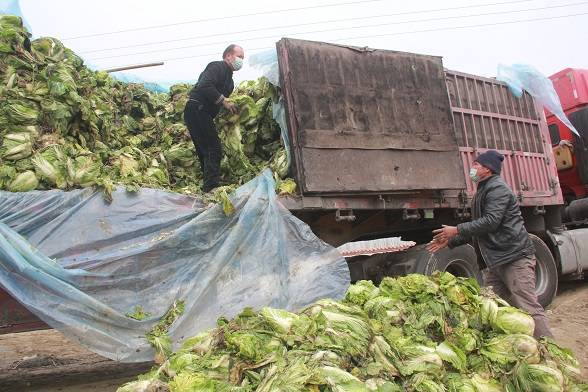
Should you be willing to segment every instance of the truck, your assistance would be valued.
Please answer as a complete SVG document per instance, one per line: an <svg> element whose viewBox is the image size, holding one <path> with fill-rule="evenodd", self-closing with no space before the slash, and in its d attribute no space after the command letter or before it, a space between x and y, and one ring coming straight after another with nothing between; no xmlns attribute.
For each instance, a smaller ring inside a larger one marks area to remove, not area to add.
<svg viewBox="0 0 588 392"><path fill-rule="evenodd" d="M466 245L431 254L424 247L432 238L432 230L444 225L455 225L471 218L471 201L476 188L467 175L477 154L494 148L505 156L502 175L518 197L525 223L536 250L537 293L541 303L548 306L557 292L558 280L579 278L588 267L588 229L563 225L564 200L546 118L542 108L528 93L516 99L505 84L493 79L445 69L441 57L285 38L276 43L281 95L284 103L292 175L298 184L299 194L280 197L281 203L309 226L318 237L335 247L350 242L397 237L418 244L407 251L352 257L347 260L352 281L363 279L378 281L386 276L447 271L459 276L481 279L482 273L474 248ZM0 331L11 332L42 328L43 324L4 292L0 291Z"/></svg>
<svg viewBox="0 0 588 392"><path fill-rule="evenodd" d="M588 142L585 138L588 131L588 70L567 68L550 76L555 90L560 99L564 112L580 135L575 134L566 125L551 112L546 111L546 118L549 130L560 181L560 185L565 202L568 207L568 215L564 215L568 220L580 217L585 208L579 207L586 201L580 201L588 196Z"/></svg>

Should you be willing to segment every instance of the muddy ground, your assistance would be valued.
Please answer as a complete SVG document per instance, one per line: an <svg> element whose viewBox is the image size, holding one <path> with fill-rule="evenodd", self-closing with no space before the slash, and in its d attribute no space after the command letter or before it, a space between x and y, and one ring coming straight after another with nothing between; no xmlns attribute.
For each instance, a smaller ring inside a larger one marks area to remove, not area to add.
<svg viewBox="0 0 588 392"><path fill-rule="evenodd" d="M150 368L150 364L121 364L107 360L67 340L55 330L48 330L16 334L0 335L0 391L63 392L115 392L118 386ZM559 343L573 350L581 363L584 377L588 382L588 281L562 283L557 297L547 311L555 337Z"/></svg>

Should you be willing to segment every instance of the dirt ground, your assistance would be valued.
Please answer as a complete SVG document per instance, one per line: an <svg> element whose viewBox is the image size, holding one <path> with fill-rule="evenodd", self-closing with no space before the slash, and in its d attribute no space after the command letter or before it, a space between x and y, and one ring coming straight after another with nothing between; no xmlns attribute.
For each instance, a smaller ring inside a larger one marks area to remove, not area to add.
<svg viewBox="0 0 588 392"><path fill-rule="evenodd" d="M0 335L0 391L5 392L40 391L87 392L100 392L115 391L119 385L133 378L138 374L148 371L151 367L151 363L141 363L125 364L112 361L91 352L78 344L69 341L60 333L55 330L44 330L21 333ZM99 384L96 380L102 380ZM90 385L87 381L93 381Z"/></svg>
<svg viewBox="0 0 588 392"><path fill-rule="evenodd" d="M566 282L560 283L560 289L557 297L549 307L547 311L551 326L557 342L561 345L572 349L580 362L584 379L588 382L588 280L573 282Z"/></svg>
<svg viewBox="0 0 588 392"><path fill-rule="evenodd" d="M16 334L0 335L0 391L61 392L114 392L121 384L134 378L135 375L147 371L151 364L121 364L107 360L67 340L58 331L48 330ZM581 362L584 377L588 382L588 281L561 282L559 294L547 311L556 340L563 346L571 348ZM98 382L89 380L103 380Z"/></svg>
<svg viewBox="0 0 588 392"><path fill-rule="evenodd" d="M26 389L27 392L111 392L115 392L118 387L127 382L135 379L135 377L128 377L124 378L104 381L93 383L76 384L63 386L53 387L41 387Z"/></svg>

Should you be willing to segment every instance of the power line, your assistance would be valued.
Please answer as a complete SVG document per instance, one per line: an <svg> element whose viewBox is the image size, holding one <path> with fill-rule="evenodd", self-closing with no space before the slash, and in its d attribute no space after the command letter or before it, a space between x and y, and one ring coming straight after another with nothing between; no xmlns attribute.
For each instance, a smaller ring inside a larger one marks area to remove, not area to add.
<svg viewBox="0 0 588 392"><path fill-rule="evenodd" d="M357 1L351 1L343 3L331 3L327 4L293 8L277 10L262 11L253 13L209 18L200 19L188 21L157 25L126 29L108 32L90 34L71 37L67 38L63 38L63 40L71 40L109 35L130 32L147 30L161 28L198 23L245 17L263 15L304 10L350 5L369 3L385 1L386 0L359 0Z"/></svg>
<svg viewBox="0 0 588 392"><path fill-rule="evenodd" d="M500 22L462 26L456 26L444 28L440 28L410 31L393 33L389 33L373 35L357 36L333 40L334 42L343 41L354 39L377 38L387 36L404 35L416 33L436 32L438 31L453 30L473 28L494 26L521 23L550 20L561 19L570 17L583 16L588 15L588 12L574 14L562 15L550 17L536 18L520 20Z"/></svg>
<svg viewBox="0 0 588 392"><path fill-rule="evenodd" d="M518 12L526 12L566 7L587 4L588 0L576 3L527 9L507 11L500 11L476 14L443 17L437 18L418 19L414 20L363 25L319 30L310 31L287 34L278 34L293 36L330 32L344 30L352 30L356 29L380 27L403 24L435 21L457 19L484 16L506 14ZM224 40L210 43L182 46L173 48L150 50L146 51L99 57L91 59L92 61L131 56L187 49L223 44ZM272 35L260 36L251 38L243 39L240 42L254 41L264 39L274 38L278 35L274 34Z"/></svg>
<svg viewBox="0 0 588 392"><path fill-rule="evenodd" d="M169 43L183 41L229 35L239 34L284 28L296 27L313 25L331 23L353 21L358 20L379 18L406 15L418 13L429 13L483 7L533 2L538 0L518 0L514 1L500 2L493 3L446 8L417 11L408 11L389 14L360 17L326 20L315 22L300 23L293 25L284 25L273 27L268 27L246 30L241 30L237 32L209 34L183 38L179 38L161 41L157 41L139 44L135 44L110 48L105 48L86 51L80 53L85 54L138 47Z"/></svg>
<svg viewBox="0 0 588 392"><path fill-rule="evenodd" d="M421 30L417 30L401 32L389 33L374 35L357 36L331 40L331 42L338 42L356 39L377 38L388 36L406 35L410 34L434 32L484 27L522 23L552 20L588 15L588 11L584 13L581 13L539 18L501 22L462 26L457 26L441 28ZM183 60L195 58L215 56L219 53L208 53L199 55L170 58L163 60L164 62ZM258 51L271 49L275 49L275 46L268 46L264 47L261 47L249 49L251 51Z"/></svg>

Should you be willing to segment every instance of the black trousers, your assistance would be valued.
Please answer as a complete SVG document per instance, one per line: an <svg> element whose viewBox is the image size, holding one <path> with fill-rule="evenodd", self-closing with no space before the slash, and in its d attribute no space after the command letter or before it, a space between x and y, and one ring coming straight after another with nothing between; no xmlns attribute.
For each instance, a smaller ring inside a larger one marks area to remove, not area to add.
<svg viewBox="0 0 588 392"><path fill-rule="evenodd" d="M197 154L203 175L203 184L202 191L208 192L219 185L220 175L220 164L222 156L222 148L218 133L211 115L203 110L201 105L197 102L193 101L188 101L184 111L184 119L196 149Z"/></svg>

